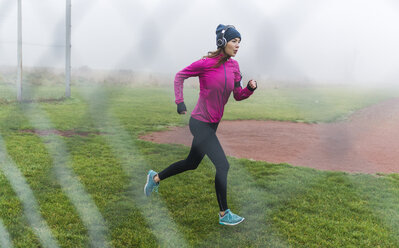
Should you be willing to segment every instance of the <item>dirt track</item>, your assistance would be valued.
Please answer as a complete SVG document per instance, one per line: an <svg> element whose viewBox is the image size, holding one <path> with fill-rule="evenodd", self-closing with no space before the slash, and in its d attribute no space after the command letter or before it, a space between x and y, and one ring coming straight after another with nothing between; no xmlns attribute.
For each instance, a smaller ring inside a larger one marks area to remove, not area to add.
<svg viewBox="0 0 399 248"><path fill-rule="evenodd" d="M383 173L399 172L399 99L391 99L355 112L348 120L336 123L309 124L272 121L222 121L219 126L217 134L227 155L235 157L267 161L273 163L287 163L297 166L304 166L324 170L370 173L384 172ZM168 131L152 133L140 138L159 143L171 143L191 145L192 136L187 127L173 127Z"/></svg>

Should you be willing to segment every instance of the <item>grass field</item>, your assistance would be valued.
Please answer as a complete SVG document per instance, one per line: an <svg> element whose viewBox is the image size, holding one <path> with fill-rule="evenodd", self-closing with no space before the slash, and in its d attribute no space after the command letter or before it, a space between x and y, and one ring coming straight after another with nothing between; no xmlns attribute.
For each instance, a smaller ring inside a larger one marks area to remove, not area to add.
<svg viewBox="0 0 399 248"><path fill-rule="evenodd" d="M149 199L143 195L146 172L151 168L158 171L175 161L185 158L190 148L179 145L164 145L142 141L137 138L140 134L164 129L168 126L187 125L189 116L177 116L172 89L159 87L73 87L73 99L49 102L42 101L19 104L14 102L14 92L5 86L0 85L0 176L0 247L265 247L399 247L399 174L374 175L319 171L313 169L241 159L229 158L228 199L230 208L246 218L245 223L232 227L219 226L217 216L218 208L214 191L214 167L206 157L197 170L170 178L161 183L159 192ZM343 119L355 110L398 95L399 91L390 89L358 89L351 87L298 87L300 88L259 89L252 98L242 102L230 101L226 108L224 119L267 119L306 122L328 122ZM33 99L62 98L63 87L29 88L28 96ZM88 134L65 137L53 134L42 136L22 131L27 129L84 132ZM199 91L186 87L185 96L188 109L193 110Z"/></svg>

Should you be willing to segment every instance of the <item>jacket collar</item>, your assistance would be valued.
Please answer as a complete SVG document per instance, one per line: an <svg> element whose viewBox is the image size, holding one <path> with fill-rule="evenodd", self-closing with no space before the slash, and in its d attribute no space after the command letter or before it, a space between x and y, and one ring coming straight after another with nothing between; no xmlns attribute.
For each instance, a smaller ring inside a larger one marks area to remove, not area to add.
<svg viewBox="0 0 399 248"><path fill-rule="evenodd" d="M219 59L225 54L221 53L215 57L213 58L218 59ZM231 58L232 57L228 58L226 62L229 62Z"/></svg>

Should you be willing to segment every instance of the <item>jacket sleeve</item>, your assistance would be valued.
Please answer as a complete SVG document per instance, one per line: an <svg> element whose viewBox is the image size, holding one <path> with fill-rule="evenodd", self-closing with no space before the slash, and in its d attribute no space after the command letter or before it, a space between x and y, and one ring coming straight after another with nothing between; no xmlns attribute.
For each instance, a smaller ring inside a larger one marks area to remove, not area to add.
<svg viewBox="0 0 399 248"><path fill-rule="evenodd" d="M242 89L241 80L242 78L239 67L238 62L236 64L236 68L234 72L234 88L233 92L234 98L236 101L240 101L245 99L252 95L253 93L253 91L249 90L247 87L243 88Z"/></svg>
<svg viewBox="0 0 399 248"><path fill-rule="evenodd" d="M184 102L183 91L183 84L184 80L190 77L193 77L200 76L203 72L204 67L205 59L200 59L178 72L175 77L174 83L175 99L175 103L178 104L182 102Z"/></svg>

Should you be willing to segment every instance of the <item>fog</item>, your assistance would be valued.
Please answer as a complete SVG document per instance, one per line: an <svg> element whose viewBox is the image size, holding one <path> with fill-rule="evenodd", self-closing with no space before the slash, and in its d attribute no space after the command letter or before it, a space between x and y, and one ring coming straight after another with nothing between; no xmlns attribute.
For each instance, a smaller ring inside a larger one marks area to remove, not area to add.
<svg viewBox="0 0 399 248"><path fill-rule="evenodd" d="M72 70L85 66L95 69L127 69L135 71L174 73L198 59L208 52L216 49L216 26L220 23L234 25L241 34L242 38L240 50L235 58L239 63L243 74L275 80L325 83L383 84L399 84L399 47L399 4L392 0L282 0L218 1L140 0L126 1L89 0L81 1L72 0ZM22 0L23 30L23 66L46 66L63 68L65 57L65 1L56 0ZM17 1L9 0L0 0L0 66L17 66Z"/></svg>

